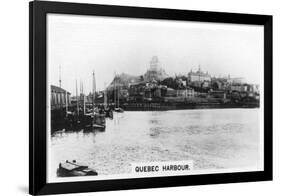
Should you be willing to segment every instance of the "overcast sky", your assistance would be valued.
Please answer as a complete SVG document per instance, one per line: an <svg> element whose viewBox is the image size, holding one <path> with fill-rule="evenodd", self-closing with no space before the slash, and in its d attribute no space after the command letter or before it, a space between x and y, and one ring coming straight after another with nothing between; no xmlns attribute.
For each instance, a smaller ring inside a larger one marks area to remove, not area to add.
<svg viewBox="0 0 281 196"><path fill-rule="evenodd" d="M207 71L213 76L219 76L244 77L247 82L258 84L262 81L263 65L263 26L253 25L242 25L194 22L179 22L163 20L135 19L88 16L83 16L48 14L47 20L48 24L47 29L47 64L49 71L49 83L55 85L59 86L59 66L61 66L62 87L71 92L75 92L75 80L83 82L86 93L91 90L92 78L92 71L95 70L96 77L97 89L101 90L113 80L114 73L126 73L134 75L142 75L149 67L149 62L153 56L157 56L162 66L169 75L173 76L176 74L187 74L191 69L195 72L200 64L202 71Z"/></svg>

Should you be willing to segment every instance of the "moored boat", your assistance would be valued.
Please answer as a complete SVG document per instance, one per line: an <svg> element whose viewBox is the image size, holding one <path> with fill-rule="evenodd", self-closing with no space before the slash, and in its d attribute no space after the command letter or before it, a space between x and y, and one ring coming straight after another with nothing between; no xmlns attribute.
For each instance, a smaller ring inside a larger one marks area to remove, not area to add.
<svg viewBox="0 0 281 196"><path fill-rule="evenodd" d="M67 177L84 176L95 176L99 174L93 169L92 169L85 165L76 163L76 161L74 160L71 162L67 160L66 161L65 163L61 163L60 162L59 167L57 170L57 176L60 177Z"/></svg>
<svg viewBox="0 0 281 196"><path fill-rule="evenodd" d="M94 113L93 118L93 125L92 123L93 128L101 129L105 129L106 126L105 121L105 114L101 113Z"/></svg>
<svg viewBox="0 0 281 196"><path fill-rule="evenodd" d="M116 108L114 108L115 113L116 112L123 113L124 111L122 108L118 107Z"/></svg>
<svg viewBox="0 0 281 196"><path fill-rule="evenodd" d="M106 109L105 110L105 117L111 118L112 120L113 116L113 112L112 109L108 108Z"/></svg>
<svg viewBox="0 0 281 196"><path fill-rule="evenodd" d="M105 111L101 108L95 107L95 97L96 87L95 74L93 71L93 88L92 107L92 125L93 128L98 129L104 130L105 128Z"/></svg>

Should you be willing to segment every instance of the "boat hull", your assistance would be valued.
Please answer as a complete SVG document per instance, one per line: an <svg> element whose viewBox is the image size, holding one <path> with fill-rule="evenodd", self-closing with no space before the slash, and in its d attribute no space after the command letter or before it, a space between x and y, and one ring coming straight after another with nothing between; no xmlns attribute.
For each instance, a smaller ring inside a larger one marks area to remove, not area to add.
<svg viewBox="0 0 281 196"><path fill-rule="evenodd" d="M89 167L84 165L78 164L74 161L72 162L66 161L65 163L61 163L60 162L59 167L57 170L57 176L60 177L67 177L84 176L95 176L99 174L93 169L89 168Z"/></svg>

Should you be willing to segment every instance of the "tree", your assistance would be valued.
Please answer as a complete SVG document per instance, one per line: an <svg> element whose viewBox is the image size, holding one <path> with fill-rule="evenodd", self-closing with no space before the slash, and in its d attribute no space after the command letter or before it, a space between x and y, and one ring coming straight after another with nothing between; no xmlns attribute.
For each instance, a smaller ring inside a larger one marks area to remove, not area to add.
<svg viewBox="0 0 281 196"><path fill-rule="evenodd" d="M171 77L169 77L160 82L161 85L165 85L169 88L171 88L176 89L178 86L177 82Z"/></svg>

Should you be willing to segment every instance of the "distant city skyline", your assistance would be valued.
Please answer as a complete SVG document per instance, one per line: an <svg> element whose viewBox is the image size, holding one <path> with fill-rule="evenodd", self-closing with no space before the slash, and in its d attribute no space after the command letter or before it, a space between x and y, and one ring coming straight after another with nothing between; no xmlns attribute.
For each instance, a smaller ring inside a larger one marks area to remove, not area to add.
<svg viewBox="0 0 281 196"><path fill-rule="evenodd" d="M157 56L161 66L169 76L173 77L178 74L187 75L190 70L197 71L199 65L203 72L207 72L213 77L222 77L230 75L232 77L241 77L245 78L246 82L258 84L262 81L263 65L263 30L262 26L254 25L244 25L192 22L174 22L163 20L131 19L124 19L108 17L69 16L48 14L48 34L47 45L48 45L47 60L49 72L49 84L59 85L60 76L59 67L61 67L61 73L62 87L71 93L75 93L75 81L82 82L84 87L85 93L89 93L92 88L92 72L95 70L97 90L101 90L113 80L114 72L118 74L124 73L132 75L143 75L150 66L150 61L153 56Z"/></svg>

